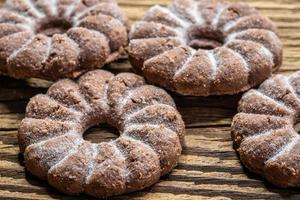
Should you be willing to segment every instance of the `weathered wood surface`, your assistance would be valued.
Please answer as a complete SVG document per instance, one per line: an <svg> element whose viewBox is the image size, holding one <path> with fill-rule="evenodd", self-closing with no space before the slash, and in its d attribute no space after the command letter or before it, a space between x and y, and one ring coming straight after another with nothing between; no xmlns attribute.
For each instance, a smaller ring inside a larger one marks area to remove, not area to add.
<svg viewBox="0 0 300 200"><path fill-rule="evenodd" d="M231 119L236 112L236 106L240 96L211 97L206 98L181 97L173 95L182 114L187 126L186 144L178 166L170 175L163 177L159 183L152 187L143 191L119 197L113 198L114 199L221 199L300 199L300 189L279 189L266 182L261 178L244 169L240 163L236 154L232 148L232 144L230 136L230 127ZM91 199L85 196L71 197L62 194L49 187L46 183L35 178L25 172L22 163L22 158L19 154L18 144L16 136L19 123L24 115L25 106L29 98L38 93L45 92L49 83L35 80L19 81L4 77L0 77L0 199ZM284 45L284 63L279 73L289 73L300 68L300 0L247 0L252 5L259 9L262 13L275 21L279 28ZM119 0L120 4L127 14L132 22L140 18L149 7L154 4L168 5L169 0ZM111 128L103 126L89 130L94 134L88 134L86 138L93 141L99 141L108 140L115 137ZM106 67L116 72L131 70L128 61L122 61Z"/></svg>

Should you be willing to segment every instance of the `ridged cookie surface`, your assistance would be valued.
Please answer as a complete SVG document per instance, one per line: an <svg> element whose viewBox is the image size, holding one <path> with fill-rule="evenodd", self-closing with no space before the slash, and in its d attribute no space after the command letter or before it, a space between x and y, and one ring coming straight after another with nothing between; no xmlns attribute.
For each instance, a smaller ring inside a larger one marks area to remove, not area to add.
<svg viewBox="0 0 300 200"><path fill-rule="evenodd" d="M27 106L25 119L21 123L18 136L21 151L24 155L26 168L34 175L42 179L46 179L52 186L65 193L74 195L84 193L97 197L106 197L136 191L152 185L159 180L160 176L167 174L175 167L182 149L181 144L183 140L185 129L181 116L176 109L174 102L170 96L163 90L145 83L143 77L130 73L122 73L115 76L109 72L101 70L97 70L86 73L76 82L68 79L62 80L52 85L46 94L38 95L32 98ZM83 139L84 132L90 127L102 123L107 123L118 129L121 136L115 140L98 144L92 143Z"/></svg>
<svg viewBox="0 0 300 200"><path fill-rule="evenodd" d="M4 5L0 10L0 74L11 76L17 78L41 78L51 80L56 80L63 77L76 77L85 72L95 68L101 67L105 64L117 59L124 53L124 47L128 44L127 33L127 19L114 0L7 0Z"/></svg>
<svg viewBox="0 0 300 200"><path fill-rule="evenodd" d="M261 175L274 184L281 187L300 187L300 139L299 134L300 98L300 71L289 76L277 75L267 80L256 90L251 90L243 96L239 104L239 113L234 117L232 125L232 136L235 147L240 156L240 158L244 165L251 170Z"/></svg>
<svg viewBox="0 0 300 200"><path fill-rule="evenodd" d="M220 0L176 0L169 7L155 6L146 12L143 19L133 26L130 35L129 54L131 62L136 71L144 76L151 82L183 95L204 96L214 95L235 94L249 89L263 82L282 64L282 46L277 34L276 26L268 19L262 16L253 8L243 3L230 3Z"/></svg>

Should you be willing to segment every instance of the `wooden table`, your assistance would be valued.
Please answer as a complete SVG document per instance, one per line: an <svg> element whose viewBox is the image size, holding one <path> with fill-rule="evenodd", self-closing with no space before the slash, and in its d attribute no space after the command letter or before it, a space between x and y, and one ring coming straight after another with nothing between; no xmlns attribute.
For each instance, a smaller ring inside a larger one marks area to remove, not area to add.
<svg viewBox="0 0 300 200"><path fill-rule="evenodd" d="M300 190L279 189L266 182L261 178L248 171L242 167L235 152L232 148L232 143L230 135L230 126L231 120L235 113L240 95L234 96L200 98L173 96L187 125L186 143L178 165L170 175L163 177L159 183L149 189L116 198L117 199L208 199L279 199L283 198L300 199ZM22 164L23 160L18 148L17 131L20 121L23 117L26 104L29 98L38 93L45 92L50 83L36 80L19 81L4 77L0 77L0 199L91 199L85 196L71 197L62 194L53 189L44 182L37 179L25 172ZM275 21L279 28L284 45L284 63L279 73L289 73L300 68L300 0L247 0L252 5L259 9L262 13ZM139 19L148 8L154 4L168 5L169 0L119 0L120 4L129 16L131 22ZM115 137L111 128L106 126L92 128L86 138L93 141L99 141L108 140ZM105 67L116 72L130 70L130 64L126 61L121 61Z"/></svg>

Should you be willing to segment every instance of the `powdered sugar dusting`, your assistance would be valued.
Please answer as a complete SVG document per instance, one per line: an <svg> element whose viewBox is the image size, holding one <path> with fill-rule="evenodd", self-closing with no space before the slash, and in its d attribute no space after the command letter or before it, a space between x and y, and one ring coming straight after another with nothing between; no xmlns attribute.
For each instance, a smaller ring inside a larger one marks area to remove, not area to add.
<svg viewBox="0 0 300 200"><path fill-rule="evenodd" d="M226 24L224 26L224 31L226 32L230 30L242 22L246 20L247 20L253 16L251 15L249 16L245 16L238 18L235 20L230 21Z"/></svg>
<svg viewBox="0 0 300 200"><path fill-rule="evenodd" d="M80 2L81 4L81 0L74 0L74 2L72 4L68 5L64 13L64 17L67 19L70 19L68 18L72 15L79 4Z"/></svg>
<svg viewBox="0 0 300 200"><path fill-rule="evenodd" d="M225 44L227 44L236 39L238 35L241 35L239 34L243 33L243 31L241 32L236 32L230 33L230 34L226 36L225 40Z"/></svg>
<svg viewBox="0 0 300 200"><path fill-rule="evenodd" d="M122 162L126 163L127 158L124 152L122 152L120 148L119 149L116 143L116 141L113 141L111 142L110 143L114 149L115 157ZM123 165L121 169L122 173L124 179L129 178L130 171L128 169L126 165Z"/></svg>
<svg viewBox="0 0 300 200"><path fill-rule="evenodd" d="M138 110L128 115L127 114L126 121L125 120L124 124L128 124L126 122L131 120L135 117L139 115L145 111L145 110L149 109L160 106L167 108L171 108L173 109L175 108L171 106L166 104L156 103L154 102L153 104L149 105L146 106L141 109Z"/></svg>
<svg viewBox="0 0 300 200"><path fill-rule="evenodd" d="M294 95L295 99L297 99L297 100L300 104L299 96L292 85L291 84L289 79L287 79L289 78L285 76L281 77L283 78L283 80L287 87L290 92Z"/></svg>
<svg viewBox="0 0 300 200"><path fill-rule="evenodd" d="M123 134L122 137L123 138L138 144L138 145L146 147L146 149L150 149L157 155L156 151L149 145L145 143L130 136L126 134Z"/></svg>
<svg viewBox="0 0 300 200"><path fill-rule="evenodd" d="M73 121L72 119L72 122L77 122L81 121L82 116L83 118L83 113L78 111L73 108L69 107L68 106L63 104L64 103L59 102L52 98L48 96L44 96L48 98L50 102L54 102L53 103L62 107L69 111L69 112L73 114L74 117L75 115L75 120Z"/></svg>
<svg viewBox="0 0 300 200"><path fill-rule="evenodd" d="M178 135L175 132L163 124L159 124L145 123L139 123L137 124L131 124L126 126L122 134L121 133L122 137L125 136L130 136L130 132L140 130L145 130L146 128L155 129L164 130L169 132L170 133Z"/></svg>
<svg viewBox="0 0 300 200"><path fill-rule="evenodd" d="M154 24L158 27L155 29L151 29L151 31L155 31L159 32L160 30L164 29L168 31L173 33L175 36L175 34L179 37L183 37L183 33L182 29L178 29L158 22L153 22L141 21L143 22L138 22L133 25L130 31L130 37L131 39L134 34L139 32L141 28L143 29L147 28L148 31L150 28L151 27L147 27L148 23L152 25L153 24ZM171 35L167 35L164 37L168 37Z"/></svg>
<svg viewBox="0 0 300 200"><path fill-rule="evenodd" d="M81 50L81 49L78 43L67 34L64 34L65 37L68 38L72 45L73 46L76 48L77 57L79 58Z"/></svg>
<svg viewBox="0 0 300 200"><path fill-rule="evenodd" d="M192 49L189 50L191 50L191 54L190 55L182 66L182 67L177 70L174 75L173 79L174 79L181 74L186 70L187 70L190 65L189 65L193 59L194 56L197 51L196 51Z"/></svg>
<svg viewBox="0 0 300 200"><path fill-rule="evenodd" d="M213 80L215 76L216 76L217 72L218 63L215 55L213 50L209 51L205 51L211 64L212 74Z"/></svg>
<svg viewBox="0 0 300 200"><path fill-rule="evenodd" d="M43 59L42 63L46 63L47 59L49 58L52 47L52 39L51 38L47 38L48 42L47 40L47 49Z"/></svg>
<svg viewBox="0 0 300 200"><path fill-rule="evenodd" d="M32 1L33 0L24 0L24 2L28 5L29 9L33 12L36 17L41 18L45 17L45 14L38 10L35 5Z"/></svg>
<svg viewBox="0 0 300 200"><path fill-rule="evenodd" d="M205 21L202 15L201 11L198 6L199 5L194 2L194 4L190 11L191 16L192 15L198 25L199 23L200 27L201 25L205 24Z"/></svg>
<svg viewBox="0 0 300 200"><path fill-rule="evenodd" d="M74 11L76 7L76 5L72 4L68 6L67 5L66 11L65 9L64 16L65 18L69 18Z"/></svg>
<svg viewBox="0 0 300 200"><path fill-rule="evenodd" d="M226 48L226 50L230 51L234 56L236 58L243 64L243 66L246 70L246 71L250 72L251 70L251 68L245 59L241 54L236 51L233 50L229 48Z"/></svg>
<svg viewBox="0 0 300 200"><path fill-rule="evenodd" d="M126 135L125 136L130 132L140 129L144 129L146 127L150 127L154 129L160 129L161 127L161 125L152 124L148 123L145 123L141 124L133 124L127 125L122 134L122 135Z"/></svg>
<svg viewBox="0 0 300 200"><path fill-rule="evenodd" d="M123 109L124 107L128 102L131 98L132 96L135 92L137 88L133 88L135 89L127 90L129 91L125 92L125 96L124 94L120 99L118 103L118 108L117 110L121 113L123 113Z"/></svg>
<svg viewBox="0 0 300 200"><path fill-rule="evenodd" d="M30 149L36 149L40 148L45 145L45 143L51 142L51 141L66 137L66 136L70 135L75 136L79 136L78 133L78 132L72 130L62 135L52 137L46 140L43 140L36 143L31 144L25 148L27 149L25 150ZM74 141L75 143L78 141ZM26 151L25 152L26 154Z"/></svg>
<svg viewBox="0 0 300 200"><path fill-rule="evenodd" d="M270 62L273 67L274 64L273 55L271 51L262 45L260 44L261 47L258 49L258 52ZM257 44L259 44L258 42Z"/></svg>
<svg viewBox="0 0 300 200"><path fill-rule="evenodd" d="M145 124L133 124L126 128L124 132L122 133L121 137L135 142L146 146L150 149L160 158L161 151L154 146L150 146L151 142L151 137L140 137L136 134L132 135L132 132L136 132L136 133L145 131L148 128L152 129L156 129L156 131L159 131L163 136L164 134L164 139L168 140L169 139L176 137L178 137L177 133L174 132L174 131L163 125L155 125L147 123L143 123ZM148 139L143 139L143 138L147 138ZM148 133L143 133L146 134Z"/></svg>
<svg viewBox="0 0 300 200"><path fill-rule="evenodd" d="M186 21L180 18L168 9L167 8L156 5L157 6L153 6L149 11L149 13L153 13L160 12L165 13L172 21L176 21L177 24L181 27L185 28L189 26L190 24Z"/></svg>
<svg viewBox="0 0 300 200"><path fill-rule="evenodd" d="M274 132L282 130L286 130L286 127L283 128L275 130L271 129L272 130L263 131L265 132L258 133L254 135L247 136L244 141L248 141L249 140L253 141L257 140L262 137L271 137Z"/></svg>
<svg viewBox="0 0 300 200"><path fill-rule="evenodd" d="M89 13L90 13L94 10L96 10L99 6L99 4L95 4L97 5L94 5L86 9L81 12L80 12L74 16L73 20L75 24L84 16L88 14Z"/></svg>
<svg viewBox="0 0 300 200"><path fill-rule="evenodd" d="M97 157L100 152L99 151L100 146L97 144L93 144L92 142L91 147L91 158L90 158L88 163L89 169L86 175L84 183L88 183L90 178L94 172L96 168L96 164L95 161Z"/></svg>
<svg viewBox="0 0 300 200"><path fill-rule="evenodd" d="M57 16L58 14L58 0L52 0L50 1L51 3L49 5L51 12L51 13L53 16Z"/></svg>
<svg viewBox="0 0 300 200"><path fill-rule="evenodd" d="M268 96L267 96L259 91L257 90L251 90L251 91L246 93L243 97L243 99L250 97L248 96L253 96L253 95L262 97L263 98L279 107L280 109L284 110L289 113L294 113L295 111L288 107L284 104L283 103L272 98Z"/></svg>
<svg viewBox="0 0 300 200"><path fill-rule="evenodd" d="M84 142L84 140L83 139L79 139L74 141L74 145L72 149L70 150L66 156L54 165L48 170L48 174L49 174L54 170L62 165L64 165L66 160L70 159L69 158L77 153L80 147Z"/></svg>
<svg viewBox="0 0 300 200"><path fill-rule="evenodd" d="M299 141L299 135L296 133L294 133L292 140L281 148L279 149L277 153L266 162L266 163L269 162L276 161L278 158L292 150L294 147Z"/></svg>
<svg viewBox="0 0 300 200"><path fill-rule="evenodd" d="M272 52L267 48L262 43L258 42L258 40L253 39L250 37L246 39L240 38L239 37L239 36L244 34L247 33L247 29L246 31L236 32L229 35L228 36L226 39L226 44L227 44L233 41L241 41L239 42L243 43L243 41L255 44L255 45L260 46L257 48L257 52L263 57L269 61L270 65L274 66L272 65L276 64L274 62L274 56Z"/></svg>
<svg viewBox="0 0 300 200"><path fill-rule="evenodd" d="M33 41L35 38L36 37L33 37L27 41L23 46L20 46L22 47L16 50L7 58L7 62L9 63L10 62L17 57L17 55L28 47L28 45L30 45ZM23 32L17 32L19 33L15 33L18 34Z"/></svg>
<svg viewBox="0 0 300 200"><path fill-rule="evenodd" d="M228 7L223 5L219 5L217 8L217 11L215 16L212 21L212 26L216 29L218 26L220 18L221 17L223 13Z"/></svg>

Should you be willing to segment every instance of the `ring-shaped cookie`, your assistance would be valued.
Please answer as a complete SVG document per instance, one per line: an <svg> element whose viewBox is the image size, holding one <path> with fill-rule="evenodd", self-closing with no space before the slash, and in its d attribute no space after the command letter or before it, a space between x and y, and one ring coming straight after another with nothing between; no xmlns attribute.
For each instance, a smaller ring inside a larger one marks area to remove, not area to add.
<svg viewBox="0 0 300 200"><path fill-rule="evenodd" d="M124 49L128 42L127 25L127 19L114 0L6 0L3 6L0 10L0 74L7 75L16 78L41 78L51 80L56 80L63 77L76 77L85 72L95 68L98 68L117 59L125 52Z"/></svg>
<svg viewBox="0 0 300 200"><path fill-rule="evenodd" d="M136 71L144 76L151 82L183 95L204 96L214 95L235 94L249 89L263 82L282 64L282 46L277 34L276 28L270 20L262 16L253 8L243 3L230 3L220 0L175 0L170 7L155 6L148 10L142 20L134 25L130 34L130 42L128 50L131 62Z"/></svg>
<svg viewBox="0 0 300 200"><path fill-rule="evenodd" d="M274 184L281 187L300 187L300 139L299 134L300 98L300 71L291 75L286 76L282 75L277 75L267 80L256 90L251 90L243 96L239 104L239 113L234 117L232 125L232 137L237 151L243 164L252 171L262 175L268 180Z"/></svg>
<svg viewBox="0 0 300 200"><path fill-rule="evenodd" d="M68 194L76 194L85 193L97 197L106 197L139 190L154 184L163 175L170 172L176 165L181 151L181 144L183 140L185 129L181 116L178 112L172 99L165 91L157 87L145 84L143 77L130 73L122 73L115 76L109 72L102 70L97 70L86 73L77 82L67 79L59 81L51 86L46 95L37 95L30 100L26 110L26 117L21 124L18 137L21 151L25 154L26 168L34 175L42 179L47 179L50 184L59 190ZM83 139L83 134L89 127L105 122L120 130L120 137L115 140L98 144L92 143Z"/></svg>

